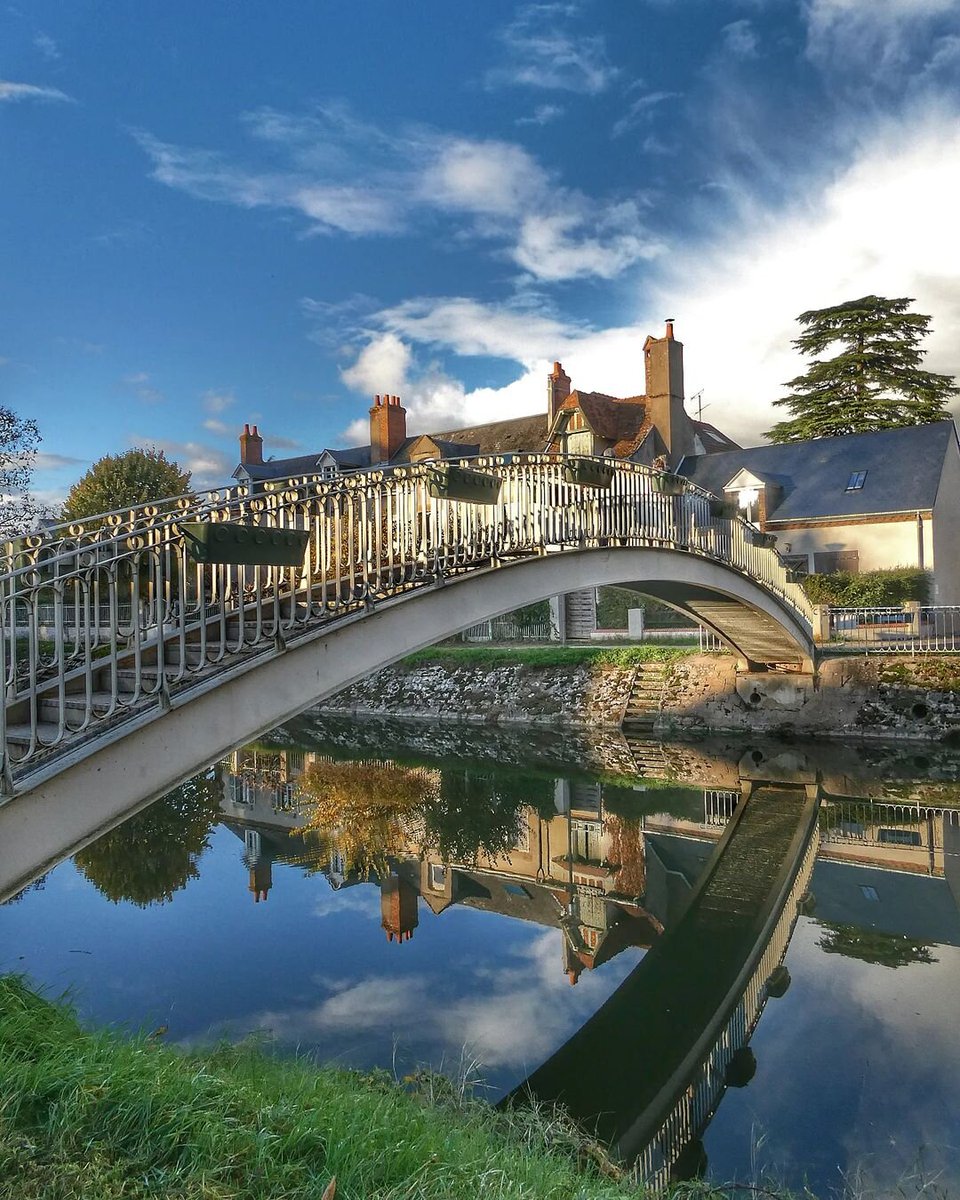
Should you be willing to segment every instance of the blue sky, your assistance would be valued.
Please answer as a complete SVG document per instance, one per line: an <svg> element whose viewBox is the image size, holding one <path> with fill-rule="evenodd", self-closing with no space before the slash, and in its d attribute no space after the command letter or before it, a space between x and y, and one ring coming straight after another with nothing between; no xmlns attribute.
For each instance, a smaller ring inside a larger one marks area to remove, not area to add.
<svg viewBox="0 0 960 1200"><path fill-rule="evenodd" d="M156 5L32 0L0 9L0 403L41 423L37 489L55 499L100 455L136 445L160 445L208 485L226 480L237 459L237 434L245 421L259 422L267 453L277 457L360 441L373 393L400 393L414 432L541 410L548 365L560 358L576 386L625 396L642 391L642 338L671 316L685 345L688 397L700 392L704 418L750 443L775 419L770 403L802 365L790 349L797 313L865 294L910 295L934 318L927 367L960 374L960 0L654 0L452 4L449 0L263 3L241 0Z"/></svg>

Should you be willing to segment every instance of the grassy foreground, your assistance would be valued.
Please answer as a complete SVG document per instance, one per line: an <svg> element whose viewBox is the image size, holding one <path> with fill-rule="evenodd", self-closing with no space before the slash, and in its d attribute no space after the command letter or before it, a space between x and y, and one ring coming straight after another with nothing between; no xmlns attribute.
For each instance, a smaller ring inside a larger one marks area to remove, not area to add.
<svg viewBox="0 0 960 1200"><path fill-rule="evenodd" d="M179 1053L148 1038L82 1030L70 1009L37 997L18 977L0 977L0 1196L5 1200L141 1200L224 1200L228 1198L320 1198L334 1175L337 1200L541 1197L590 1200L638 1193L627 1185L602 1176L567 1133L534 1114L499 1114L476 1101L409 1094L384 1075L367 1075L274 1058L253 1047L224 1047L198 1054Z"/></svg>

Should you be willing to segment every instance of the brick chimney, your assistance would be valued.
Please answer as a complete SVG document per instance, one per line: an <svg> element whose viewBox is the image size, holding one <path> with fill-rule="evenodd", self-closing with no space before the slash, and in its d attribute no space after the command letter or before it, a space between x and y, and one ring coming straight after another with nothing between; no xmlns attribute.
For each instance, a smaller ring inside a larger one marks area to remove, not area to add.
<svg viewBox="0 0 960 1200"><path fill-rule="evenodd" d="M571 380L564 372L562 366L559 362L555 362L552 373L548 374L547 403L547 432L551 432L557 411L562 403L571 394Z"/></svg>
<svg viewBox="0 0 960 1200"><path fill-rule="evenodd" d="M399 396L375 395L373 407L369 410L370 425L371 465L389 462L401 447L406 439L406 411L401 405Z"/></svg>
<svg viewBox="0 0 960 1200"><path fill-rule="evenodd" d="M673 319L667 319L665 335L660 340L648 335L644 343L645 389L648 413L666 449L670 466L675 466L683 456L694 451L694 432L693 425L684 408L683 345L674 338Z"/></svg>
<svg viewBox="0 0 960 1200"><path fill-rule="evenodd" d="M418 923L418 892L409 881L396 875L390 875L381 882L381 903L382 927L386 933L388 941L400 943L410 940Z"/></svg>
<svg viewBox="0 0 960 1200"><path fill-rule="evenodd" d="M246 465L263 465L262 449L263 445L263 438L259 435L257 426L253 424L252 431L249 424L245 424L239 439L240 443L240 463Z"/></svg>

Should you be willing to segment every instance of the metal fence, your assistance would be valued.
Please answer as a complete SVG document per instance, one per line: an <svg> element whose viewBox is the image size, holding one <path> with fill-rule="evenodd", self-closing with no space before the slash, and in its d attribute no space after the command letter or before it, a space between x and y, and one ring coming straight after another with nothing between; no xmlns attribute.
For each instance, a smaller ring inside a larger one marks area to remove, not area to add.
<svg viewBox="0 0 960 1200"><path fill-rule="evenodd" d="M925 653L960 652L960 606L907 605L897 606L829 609L829 630L830 642L852 650L869 653Z"/></svg>
<svg viewBox="0 0 960 1200"><path fill-rule="evenodd" d="M549 641L555 637L553 628L549 622L527 623L521 624L507 618L500 618L480 623L462 631L460 636L463 641L472 642L506 642Z"/></svg>

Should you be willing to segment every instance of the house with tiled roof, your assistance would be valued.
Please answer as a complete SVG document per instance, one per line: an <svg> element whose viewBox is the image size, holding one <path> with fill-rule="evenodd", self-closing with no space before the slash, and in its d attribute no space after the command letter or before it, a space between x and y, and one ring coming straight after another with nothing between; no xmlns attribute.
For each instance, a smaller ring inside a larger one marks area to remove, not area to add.
<svg viewBox="0 0 960 1200"><path fill-rule="evenodd" d="M668 321L664 338L647 337L644 343L645 394L621 398L590 391L574 390L560 363L555 363L547 381L547 412L445 431L408 436L405 411L397 395L377 395L369 411L370 443L346 449L327 448L297 457L263 460L263 439L256 425L246 425L240 437L240 462L232 477L252 484L310 474L332 477L344 472L430 460L514 453L569 453L612 456L649 464L663 454L673 465L685 454L701 454L736 448L737 444L707 423L690 419L684 408L683 345L674 338L673 323Z"/></svg>
<svg viewBox="0 0 960 1200"><path fill-rule="evenodd" d="M558 361L548 379L548 452L610 456L650 464L663 455L672 466L686 454L707 454L737 448L737 444L710 424L692 419L684 409L683 344L674 338L673 322L668 320L663 338L647 337L643 346L645 394L620 398L597 392L576 390Z"/></svg>
<svg viewBox="0 0 960 1200"><path fill-rule="evenodd" d="M960 604L960 444L952 419L922 425L734 450L708 455L687 454L678 465L677 472L715 495L735 501L744 517L777 536L777 547L785 561L810 573L859 572L904 566L932 571L933 603Z"/></svg>

